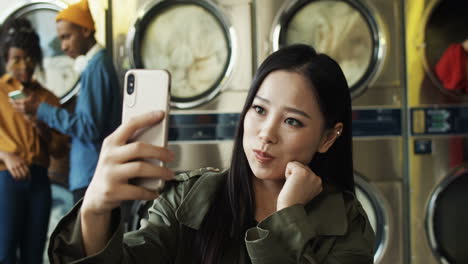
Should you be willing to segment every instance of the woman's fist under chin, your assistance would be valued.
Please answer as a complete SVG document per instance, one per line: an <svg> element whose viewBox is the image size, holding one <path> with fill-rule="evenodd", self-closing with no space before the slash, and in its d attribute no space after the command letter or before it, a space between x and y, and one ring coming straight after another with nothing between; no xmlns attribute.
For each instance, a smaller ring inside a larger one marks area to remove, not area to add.
<svg viewBox="0 0 468 264"><path fill-rule="evenodd" d="M322 190L322 182L321 178L314 173L309 167L300 163L296 161L292 161L287 164L285 172L285 176L286 180L280 193L278 197L277 204L277 211L297 204L301 204L305 205L319 194Z"/></svg>

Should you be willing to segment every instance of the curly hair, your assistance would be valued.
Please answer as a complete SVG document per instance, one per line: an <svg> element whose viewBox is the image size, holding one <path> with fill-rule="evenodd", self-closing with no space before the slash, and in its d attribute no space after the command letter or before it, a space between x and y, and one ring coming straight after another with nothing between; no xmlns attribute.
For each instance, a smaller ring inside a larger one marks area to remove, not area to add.
<svg viewBox="0 0 468 264"><path fill-rule="evenodd" d="M2 36L1 40L1 47L3 51L3 58L5 62L8 60L8 53L11 47L19 48L24 50L38 65L42 65L43 54L40 45L40 40L38 35L33 28L31 22L24 18L15 18L7 22L3 28Z"/></svg>

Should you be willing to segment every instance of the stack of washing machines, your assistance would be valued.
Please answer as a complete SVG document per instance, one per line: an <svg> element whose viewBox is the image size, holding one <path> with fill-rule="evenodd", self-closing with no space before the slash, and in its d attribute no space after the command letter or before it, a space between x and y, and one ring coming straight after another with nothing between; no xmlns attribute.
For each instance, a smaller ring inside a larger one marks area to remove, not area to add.
<svg viewBox="0 0 468 264"><path fill-rule="evenodd" d="M466 224L468 220L468 174L466 161L468 160L467 143L468 124L467 65L468 44L464 52L462 43L468 39L467 1L447 0L407 1L407 54L408 104L410 126L409 149L410 209L411 237L411 263L421 264L444 263L468 263L468 248L464 242L468 234Z"/></svg>

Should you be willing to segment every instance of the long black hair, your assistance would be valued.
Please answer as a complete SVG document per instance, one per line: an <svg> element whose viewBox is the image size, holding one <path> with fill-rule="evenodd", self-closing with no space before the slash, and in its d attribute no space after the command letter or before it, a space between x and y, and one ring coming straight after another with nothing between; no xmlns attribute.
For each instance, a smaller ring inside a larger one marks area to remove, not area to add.
<svg viewBox="0 0 468 264"><path fill-rule="evenodd" d="M9 50L13 47L23 49L34 61L38 65L42 67L43 54L40 46L40 42L38 34L34 30L30 21L24 18L16 18L11 20L10 20L3 26L1 42L2 54L4 62L5 64L8 59Z"/></svg>
<svg viewBox="0 0 468 264"><path fill-rule="evenodd" d="M343 130L341 135L326 153L317 153L308 165L325 182L333 185L342 191L346 190L354 192L354 185L352 159L351 110L351 101L348 84L340 67L334 60L324 54L319 54L310 46L299 44L280 49L269 56L261 65L255 75L239 120L237 132L235 138L230 169L227 175L226 184L219 192L215 203L211 207L195 237L197 244L196 248L198 252L196 257L202 263L221 263L222 258L229 246L236 245L244 247L243 241L246 230L254 225L255 201L252 184L253 174L249 165L243 148L244 122L245 115L250 108L260 86L265 78L273 71L282 70L300 73L309 80L315 92L319 105L320 110L325 120L325 128L333 128L337 122L343 122Z"/></svg>

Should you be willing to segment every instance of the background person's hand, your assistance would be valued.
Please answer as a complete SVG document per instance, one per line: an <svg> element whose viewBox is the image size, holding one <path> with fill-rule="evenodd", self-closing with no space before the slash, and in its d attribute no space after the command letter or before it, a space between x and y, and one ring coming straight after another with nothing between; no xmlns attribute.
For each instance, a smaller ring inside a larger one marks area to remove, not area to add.
<svg viewBox="0 0 468 264"><path fill-rule="evenodd" d="M164 118L164 113L160 111L137 116L129 122L120 126L117 130L105 139L102 148L96 170L92 180L85 195L81 210L85 213L91 213L95 215L109 214L111 210L117 207L125 200L153 200L159 195L153 191L135 185L129 184L129 180L136 177L140 177L169 180L175 175L170 169L157 166L143 160L144 159L156 159L165 162L169 162L173 160L174 156L167 148L159 147L140 142L127 143L137 130L157 124Z"/></svg>
<svg viewBox="0 0 468 264"><path fill-rule="evenodd" d="M29 95L25 98L21 99L11 99L9 100L15 110L16 111L32 117L35 117L40 103L41 103L35 95Z"/></svg>
<svg viewBox="0 0 468 264"><path fill-rule="evenodd" d="M280 193L277 200L277 211L297 204L301 204L305 205L319 194L322 190L322 180L307 166L295 161L293 161L288 163L286 167L285 174L286 180Z"/></svg>
<svg viewBox="0 0 468 264"><path fill-rule="evenodd" d="M11 153L5 153L3 160L8 170L13 177L16 181L26 180L30 178L30 171L28 166L26 162L20 157L15 154Z"/></svg>

